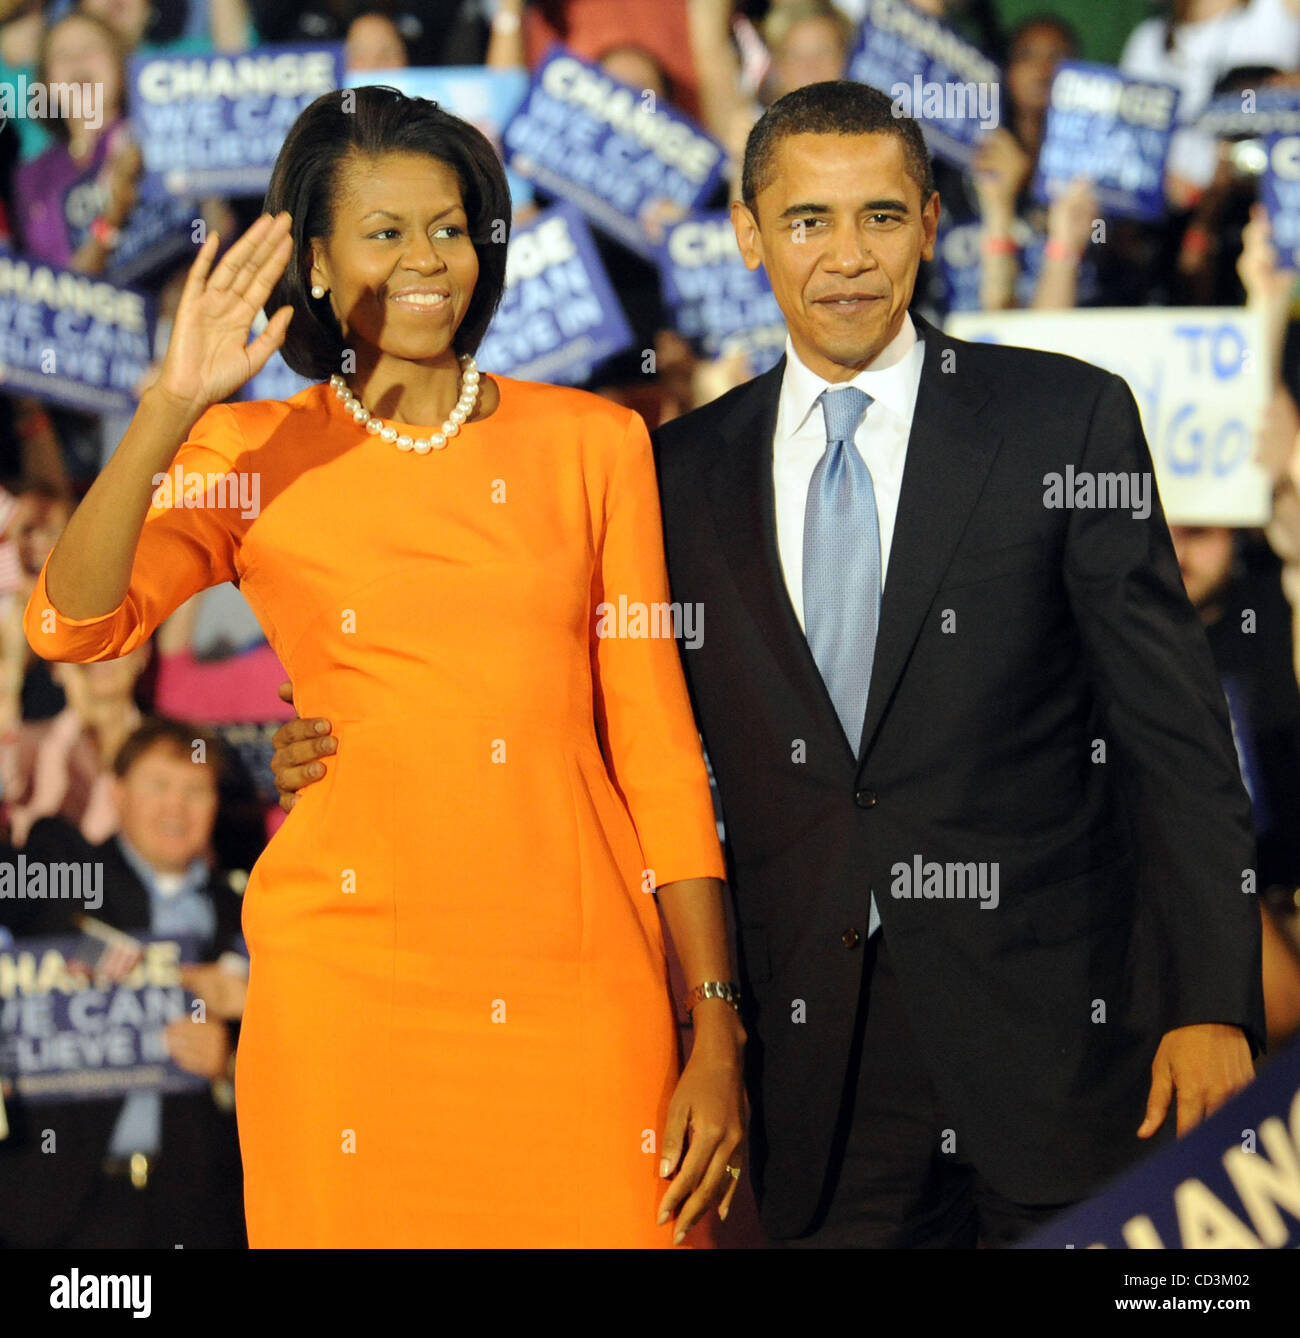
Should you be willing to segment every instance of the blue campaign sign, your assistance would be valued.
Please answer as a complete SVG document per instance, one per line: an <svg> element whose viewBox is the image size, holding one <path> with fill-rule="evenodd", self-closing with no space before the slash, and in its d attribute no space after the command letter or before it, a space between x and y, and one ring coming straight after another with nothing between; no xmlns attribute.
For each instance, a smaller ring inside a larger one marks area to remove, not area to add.
<svg viewBox="0 0 1300 1338"><path fill-rule="evenodd" d="M740 254L728 212L699 212L669 226L659 252L659 270L664 299L671 313L672 327L710 357L724 356L737 348L748 354L755 374L773 365L782 354L786 336L785 322L764 269L748 270Z"/></svg>
<svg viewBox="0 0 1300 1338"><path fill-rule="evenodd" d="M200 205L196 199L165 196L139 198L121 229L118 240L108 255L104 277L114 283L127 284L145 281L176 261L192 258L194 222L200 217ZM88 173L72 184L64 194L62 207L73 253L86 241L92 221L102 212L106 201L105 192L97 173Z"/></svg>
<svg viewBox="0 0 1300 1338"><path fill-rule="evenodd" d="M87 412L133 412L137 403L134 388L151 361L156 302L144 292L12 254L0 255L0 391L22 393Z"/></svg>
<svg viewBox="0 0 1300 1338"><path fill-rule="evenodd" d="M918 120L932 153L959 167L969 168L981 139L1000 124L1001 74L998 66L942 21L916 9L904 0L870 0L847 63L846 78L871 86L893 98L895 114Z"/></svg>
<svg viewBox="0 0 1300 1338"><path fill-rule="evenodd" d="M1196 129L1215 138L1237 139L1263 137L1274 134L1300 134L1300 90L1281 87L1244 88L1214 98L1195 120Z"/></svg>
<svg viewBox="0 0 1300 1338"><path fill-rule="evenodd" d="M1019 1247L1042 1249L1087 1248L1165 1249L1212 1248L1300 1248L1300 1043L1269 1062L1259 1077L1198 1128L1146 1160L1094 1198L1050 1223Z"/></svg>
<svg viewBox="0 0 1300 1338"><path fill-rule="evenodd" d="M1034 197L1047 203L1079 176L1092 181L1099 208L1108 215L1155 221L1165 214L1163 191L1165 166L1175 127L1179 94L1176 86L1126 77L1113 67L1091 62L1062 62L1053 81L1044 136L1033 185Z"/></svg>
<svg viewBox="0 0 1300 1338"><path fill-rule="evenodd" d="M111 253L104 276L118 284L142 283L154 279L173 265L192 261L196 248L194 241L195 223L201 216L201 206L196 199L168 197L160 199L141 199L134 207Z"/></svg>
<svg viewBox="0 0 1300 1338"><path fill-rule="evenodd" d="M179 964L197 960L192 939L135 935L143 949L141 961L120 983L88 978L68 968L79 955L80 938L70 935L15 939L0 952L0 1074L18 1097L30 1102L117 1098L139 1090L169 1092L205 1090L209 1080L183 1070L170 1058L163 1031L174 1018L190 1017L193 997L180 986Z"/></svg>
<svg viewBox="0 0 1300 1338"><path fill-rule="evenodd" d="M1280 267L1300 269L1300 132L1292 134L1273 134L1265 138L1267 164L1260 181L1260 198L1266 209L1271 226L1272 242L1278 253Z"/></svg>
<svg viewBox="0 0 1300 1338"><path fill-rule="evenodd" d="M509 245L506 288L499 307L476 355L483 371L558 384L576 384L588 378L592 365L633 345L632 330L605 271L581 212L571 204L554 206L513 232Z"/></svg>
<svg viewBox="0 0 1300 1338"><path fill-rule="evenodd" d="M505 128L503 139L507 164L547 193L577 204L594 224L628 247L653 262L658 219L680 215L701 205L718 184L726 158L722 146L682 113L654 101L651 93L622 83L562 47L553 47L535 72L524 101Z"/></svg>
<svg viewBox="0 0 1300 1338"><path fill-rule="evenodd" d="M943 306L945 313L980 311L984 309L980 291L982 258L981 243L983 228L980 222L944 225L937 236L935 258L942 276L944 293ZM1023 310L1032 307L1042 272L1046 234L1033 228L1025 219L1018 217L1012 221L1011 234L1019 249L1016 283L1016 305ZM1085 306L1096 302L1100 294L1097 268L1086 252L1080 262L1076 279L1076 306Z"/></svg>
<svg viewBox="0 0 1300 1338"><path fill-rule="evenodd" d="M277 349L263 367L236 392L234 398L241 401L256 400L285 400L314 383L291 369ZM259 334L265 327L265 319L255 322L253 334Z"/></svg>
<svg viewBox="0 0 1300 1338"><path fill-rule="evenodd" d="M475 66L411 67L387 70L351 71L345 76L345 87L388 85L407 95L432 100L449 112L475 125L502 154L502 130L522 101L528 89L528 73L522 68L497 69ZM507 179L513 204L517 208L533 200L531 185L515 172L507 170Z"/></svg>
<svg viewBox="0 0 1300 1338"><path fill-rule="evenodd" d="M177 195L257 195L265 191L274 161L292 124L302 110L322 94L339 87L343 77L342 44L268 45L243 54L137 55L130 60L131 120L145 162L139 189L142 197Z"/></svg>

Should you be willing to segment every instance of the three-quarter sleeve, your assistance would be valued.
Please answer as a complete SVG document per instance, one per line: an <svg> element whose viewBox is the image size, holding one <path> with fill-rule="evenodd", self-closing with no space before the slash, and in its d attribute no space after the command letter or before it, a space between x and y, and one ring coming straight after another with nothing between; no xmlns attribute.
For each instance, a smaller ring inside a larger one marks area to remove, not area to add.
<svg viewBox="0 0 1300 1338"><path fill-rule="evenodd" d="M142 644L177 607L200 590L238 578L237 558L241 512L228 501L239 492L229 485L242 438L232 406L221 404L210 407L196 423L165 474L166 483L156 477L153 498L141 530L127 592L118 607L94 618L67 618L53 604L46 588L47 557L26 607L23 626L29 644L42 659L83 663L120 657Z"/></svg>
<svg viewBox="0 0 1300 1338"><path fill-rule="evenodd" d="M609 771L629 811L656 886L694 877L726 877L707 773L676 644L664 553L657 481L650 437L639 414L629 415L607 486L603 530L598 551L592 636L596 720Z"/></svg>

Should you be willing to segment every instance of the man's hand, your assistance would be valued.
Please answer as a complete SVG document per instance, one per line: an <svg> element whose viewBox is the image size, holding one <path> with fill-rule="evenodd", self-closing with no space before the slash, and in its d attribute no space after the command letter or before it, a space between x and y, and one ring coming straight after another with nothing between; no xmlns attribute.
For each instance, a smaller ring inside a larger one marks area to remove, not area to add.
<svg viewBox="0 0 1300 1338"><path fill-rule="evenodd" d="M181 1068L211 1080L224 1075L232 1049L229 1032L224 1022L213 1020L198 1022L186 1017L178 1017L168 1023L164 1033L168 1050L174 1060Z"/></svg>
<svg viewBox="0 0 1300 1338"><path fill-rule="evenodd" d="M1152 1065L1152 1081L1145 1118L1136 1133L1143 1139L1152 1136L1163 1125L1175 1090L1177 1094L1177 1134L1181 1137L1207 1116L1211 1115L1255 1076L1248 1043L1240 1027L1222 1024L1196 1024L1174 1029L1163 1036Z"/></svg>
<svg viewBox="0 0 1300 1338"><path fill-rule="evenodd" d="M296 801L296 791L321 778L325 773L325 765L316 759L334 753L338 743L331 733L328 720L319 718L310 720L296 718L280 726L272 740L274 750L271 765L281 808L288 813ZM281 699L291 704L293 700L292 684L286 681L278 689Z"/></svg>
<svg viewBox="0 0 1300 1338"><path fill-rule="evenodd" d="M247 978L226 969L217 963L180 965L180 979L183 987L203 1001L207 1010L217 1018L225 1020L236 1020L242 1016L247 990Z"/></svg>

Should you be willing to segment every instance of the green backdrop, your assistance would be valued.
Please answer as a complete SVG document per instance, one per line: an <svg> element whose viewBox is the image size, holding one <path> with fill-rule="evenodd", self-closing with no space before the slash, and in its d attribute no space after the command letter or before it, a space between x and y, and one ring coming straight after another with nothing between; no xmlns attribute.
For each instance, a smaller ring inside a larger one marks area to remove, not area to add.
<svg viewBox="0 0 1300 1338"><path fill-rule="evenodd" d="M1071 22L1080 34L1084 47L1083 58L1113 64L1117 62L1126 39L1139 22L1160 10L1148 0L997 0L996 7L1006 30L1030 14L1045 12L1057 14Z"/></svg>

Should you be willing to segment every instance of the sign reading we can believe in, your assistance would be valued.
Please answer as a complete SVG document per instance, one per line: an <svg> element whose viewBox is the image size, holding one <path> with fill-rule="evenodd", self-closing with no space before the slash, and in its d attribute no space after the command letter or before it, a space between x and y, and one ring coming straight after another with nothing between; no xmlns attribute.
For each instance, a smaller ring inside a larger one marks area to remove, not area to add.
<svg viewBox="0 0 1300 1338"><path fill-rule="evenodd" d="M74 409L95 413L133 411L138 400L134 389L149 365L154 338L156 303L149 293L8 253L0 254L0 391L27 394Z"/></svg>
<svg viewBox="0 0 1300 1338"><path fill-rule="evenodd" d="M503 130L503 145L508 166L547 193L574 202L595 225L652 262L665 223L703 204L719 183L726 157L723 147L692 120L655 97L651 90L630 87L561 46L554 46L536 69L523 103Z"/></svg>
<svg viewBox="0 0 1300 1338"><path fill-rule="evenodd" d="M140 963L122 980L113 982L70 969L80 956L81 941L74 935L19 939L0 953L0 1069L20 1098L31 1102L118 1098L138 1090L173 1092L204 1090L208 1080L180 1068L170 1054L163 1031L174 1018L192 1016L193 997L181 986L179 964L196 960L196 946L192 938L139 936L143 954Z"/></svg>
<svg viewBox="0 0 1300 1338"><path fill-rule="evenodd" d="M322 94L340 87L344 72L342 44L270 45L243 54L136 56L130 60L130 117L145 163L139 189L142 198L190 194L238 195L263 193L286 134L301 111Z"/></svg>
<svg viewBox="0 0 1300 1338"><path fill-rule="evenodd" d="M694 342L709 357L719 357L738 349L747 355L753 375L767 369L780 358L788 331L764 269L748 270L741 255L729 214L723 211L699 212L669 226L659 257L661 285L675 331Z"/></svg>
<svg viewBox="0 0 1300 1338"><path fill-rule="evenodd" d="M1099 208L1108 215L1154 221L1164 217L1164 173L1176 120L1179 96L1177 87L1155 81L1130 79L1113 67L1098 63L1073 61L1060 64L1052 84L1043 141L1033 185L1034 196L1046 204L1080 175L1091 181Z"/></svg>
<svg viewBox="0 0 1300 1338"><path fill-rule="evenodd" d="M587 379L595 364L633 345L630 325L600 259L582 213L567 202L542 213L514 231L509 242L505 292L476 355L480 368L516 378L575 385Z"/></svg>

